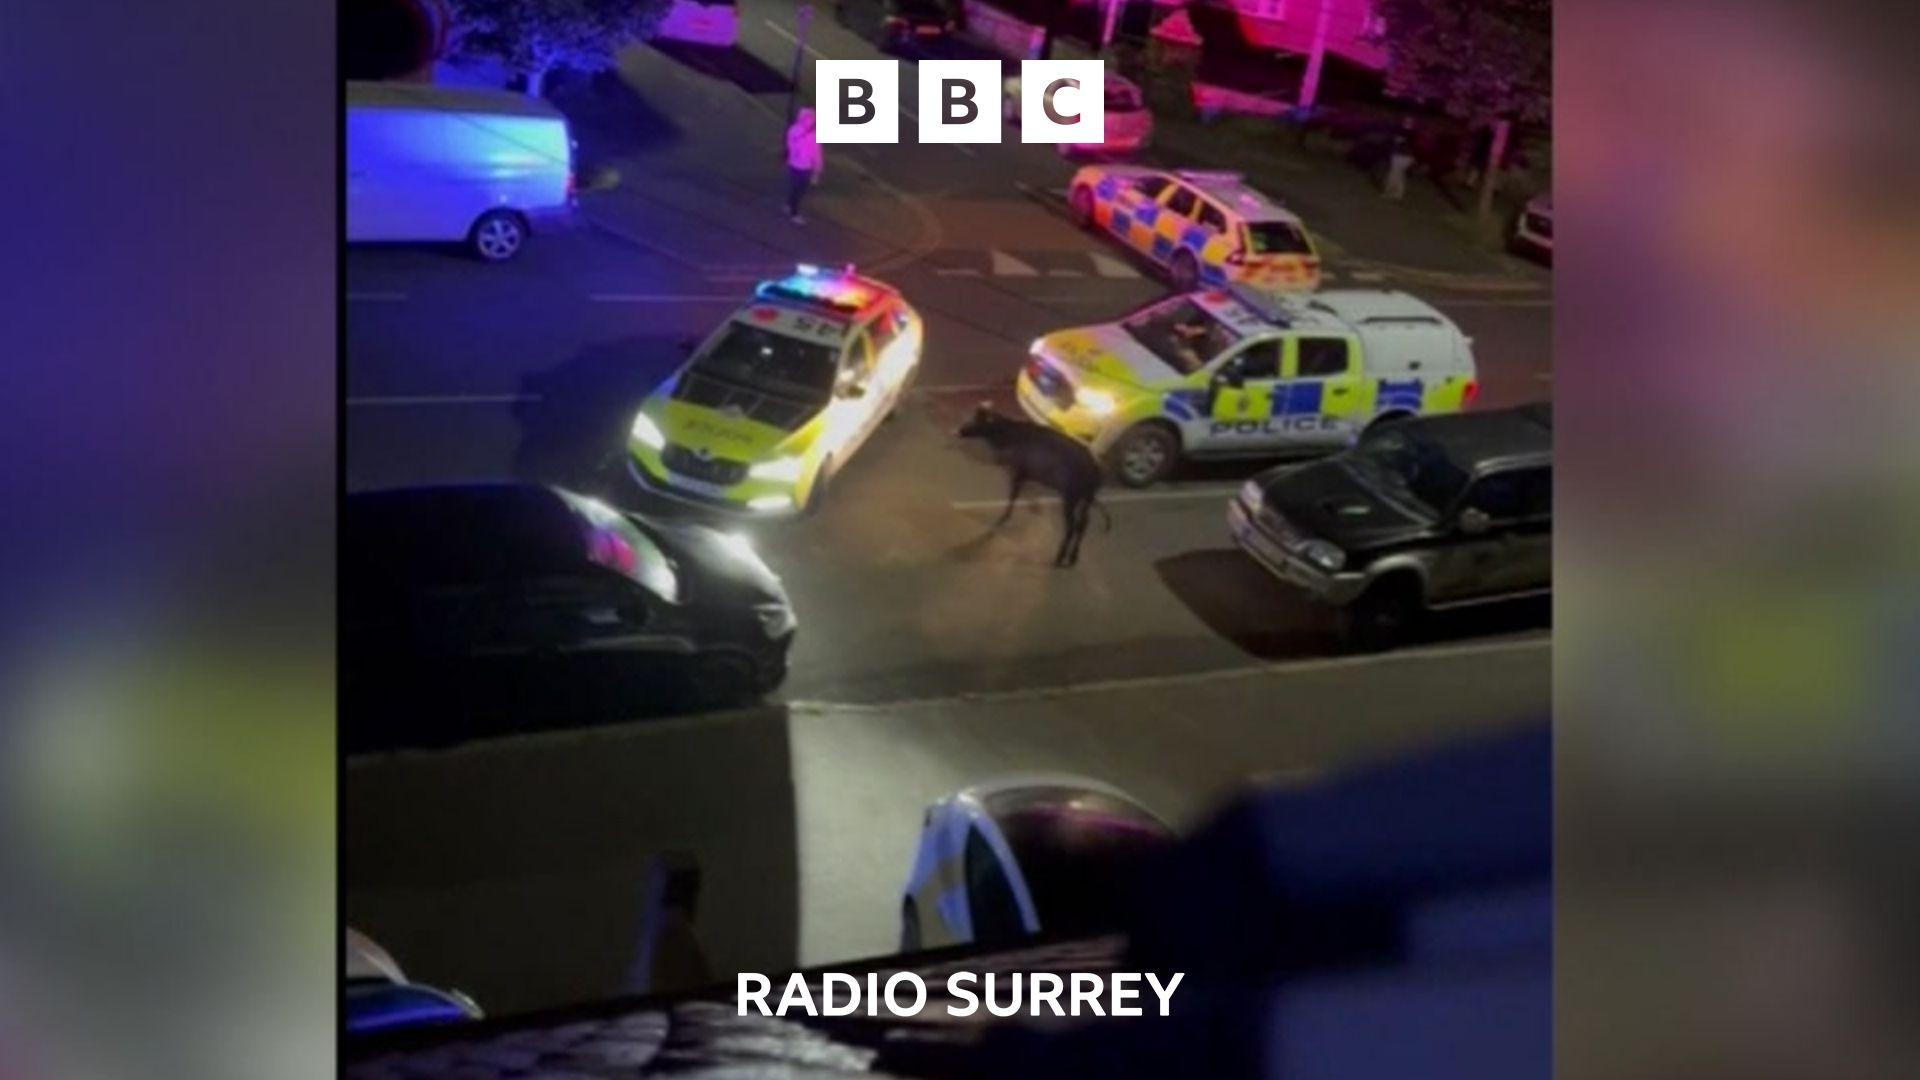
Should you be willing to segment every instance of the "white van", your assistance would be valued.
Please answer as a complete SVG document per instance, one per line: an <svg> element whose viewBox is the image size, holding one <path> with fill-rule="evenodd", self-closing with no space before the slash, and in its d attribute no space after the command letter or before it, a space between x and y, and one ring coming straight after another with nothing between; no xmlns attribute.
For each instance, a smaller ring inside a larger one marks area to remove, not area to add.
<svg viewBox="0 0 1920 1080"><path fill-rule="evenodd" d="M515 256L531 233L563 226L571 222L575 201L572 140L564 116L547 102L510 92L404 83L349 81L346 88L347 241L464 241L479 258L497 263Z"/></svg>

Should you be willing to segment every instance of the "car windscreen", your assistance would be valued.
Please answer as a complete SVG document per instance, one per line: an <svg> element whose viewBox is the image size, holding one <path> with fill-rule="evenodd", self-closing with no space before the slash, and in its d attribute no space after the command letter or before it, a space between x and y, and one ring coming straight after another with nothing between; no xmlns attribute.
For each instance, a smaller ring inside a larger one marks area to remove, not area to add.
<svg viewBox="0 0 1920 1080"><path fill-rule="evenodd" d="M1437 445L1400 426L1389 426L1364 436L1346 457L1364 481L1409 495L1427 508L1436 517L1450 509L1469 482L1470 476Z"/></svg>
<svg viewBox="0 0 1920 1080"><path fill-rule="evenodd" d="M694 361L693 370L705 376L774 395L802 401L823 402L831 395L838 360L834 349L825 344L779 333L763 327L736 322L730 323L718 339Z"/></svg>
<svg viewBox="0 0 1920 1080"><path fill-rule="evenodd" d="M1171 300L1145 308L1124 320L1121 325L1133 339L1180 373L1191 374L1238 341L1241 336L1187 297L1177 297Z"/></svg>
<svg viewBox="0 0 1920 1080"><path fill-rule="evenodd" d="M1276 254L1312 254L1312 249L1303 231L1292 223L1280 221L1250 222L1247 226L1252 253L1257 255Z"/></svg>
<svg viewBox="0 0 1920 1080"><path fill-rule="evenodd" d="M670 603L679 599L679 582L671 562L655 541L630 519L597 500L562 493L582 522L588 561L627 577Z"/></svg>

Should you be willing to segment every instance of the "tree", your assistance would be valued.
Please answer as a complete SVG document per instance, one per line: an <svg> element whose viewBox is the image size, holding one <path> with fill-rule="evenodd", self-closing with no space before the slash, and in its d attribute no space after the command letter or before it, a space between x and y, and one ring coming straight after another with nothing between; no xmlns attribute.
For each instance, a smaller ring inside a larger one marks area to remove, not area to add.
<svg viewBox="0 0 1920 1080"><path fill-rule="evenodd" d="M553 68L563 65L583 70L603 70L613 67L619 50L631 42L651 36L672 0L456 0L460 26L458 51L467 55L497 58L526 81L526 94L539 97Z"/></svg>
<svg viewBox="0 0 1920 1080"><path fill-rule="evenodd" d="M1389 55L1387 81L1398 91L1437 105L1475 129L1492 131L1478 201L1478 214L1485 219L1491 212L1500 163L1504 159L1512 124L1545 121L1551 108L1551 16L1549 0L1375 0L1384 25L1383 42Z"/></svg>

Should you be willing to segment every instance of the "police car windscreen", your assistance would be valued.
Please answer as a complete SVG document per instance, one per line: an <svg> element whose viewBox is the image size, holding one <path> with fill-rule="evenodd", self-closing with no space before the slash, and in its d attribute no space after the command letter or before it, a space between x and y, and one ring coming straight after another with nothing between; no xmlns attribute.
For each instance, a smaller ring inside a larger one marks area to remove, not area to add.
<svg viewBox="0 0 1920 1080"><path fill-rule="evenodd" d="M1311 254L1311 249L1303 232L1293 224L1286 222L1249 222L1248 229L1252 251L1255 255L1278 254Z"/></svg>
<svg viewBox="0 0 1920 1080"><path fill-rule="evenodd" d="M729 325L720 340L697 360L693 368L696 373L740 387L794 400L823 403L830 397L836 372L836 351L827 345L774 332L765 328L736 322Z"/></svg>
<svg viewBox="0 0 1920 1080"><path fill-rule="evenodd" d="M1122 322L1122 326L1132 338L1181 374L1192 374L1239 339L1239 335L1185 296L1143 309Z"/></svg>

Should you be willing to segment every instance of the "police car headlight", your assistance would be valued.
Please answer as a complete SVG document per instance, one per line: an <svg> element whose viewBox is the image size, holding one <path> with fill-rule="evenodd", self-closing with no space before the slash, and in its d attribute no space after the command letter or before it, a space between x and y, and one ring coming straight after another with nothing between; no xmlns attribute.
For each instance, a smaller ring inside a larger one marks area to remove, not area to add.
<svg viewBox="0 0 1920 1080"><path fill-rule="evenodd" d="M1345 552L1335 545L1323 540L1312 540L1303 546L1302 553L1305 558L1321 569L1330 572L1336 572L1344 566L1346 557Z"/></svg>
<svg viewBox="0 0 1920 1080"><path fill-rule="evenodd" d="M1097 416L1104 416L1112 413L1118 404L1112 395L1103 391L1082 388L1076 391L1075 400L1080 407Z"/></svg>
<svg viewBox="0 0 1920 1080"><path fill-rule="evenodd" d="M797 482L803 472L804 462L802 457L794 455L754 464L749 470L749 476L755 479L791 483Z"/></svg>
<svg viewBox="0 0 1920 1080"><path fill-rule="evenodd" d="M1239 498L1248 508L1257 510L1262 506L1264 499L1264 493L1261 485L1258 480L1250 479L1243 484L1239 493Z"/></svg>
<svg viewBox="0 0 1920 1080"><path fill-rule="evenodd" d="M643 412L638 412L635 417L630 430L633 439L655 450L663 449L666 443L664 435L655 422Z"/></svg>

